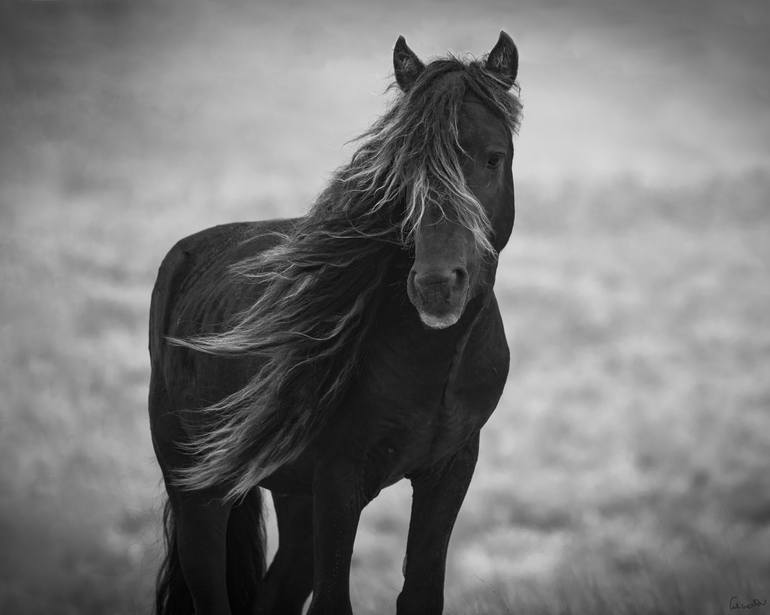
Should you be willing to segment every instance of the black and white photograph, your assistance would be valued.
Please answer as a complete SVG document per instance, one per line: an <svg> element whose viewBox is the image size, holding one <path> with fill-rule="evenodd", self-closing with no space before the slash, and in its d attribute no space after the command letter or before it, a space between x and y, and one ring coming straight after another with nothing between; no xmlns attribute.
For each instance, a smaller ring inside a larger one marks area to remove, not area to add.
<svg viewBox="0 0 770 615"><path fill-rule="evenodd" d="M10 0L0 10L0 614L23 615L770 615L770 4L765 0L392 0Z"/></svg>

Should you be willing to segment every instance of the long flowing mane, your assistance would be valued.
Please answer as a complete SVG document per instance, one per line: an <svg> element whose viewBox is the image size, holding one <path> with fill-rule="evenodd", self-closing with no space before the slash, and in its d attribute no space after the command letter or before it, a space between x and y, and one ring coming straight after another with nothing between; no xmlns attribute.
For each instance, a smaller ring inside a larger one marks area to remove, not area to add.
<svg viewBox="0 0 770 615"><path fill-rule="evenodd" d="M470 229L480 250L491 254L489 223L479 202L465 184L461 168L458 126L463 101L470 93L500 117L512 132L518 129L521 107L518 98L481 62L448 58L431 62L407 94L399 94L389 110L358 139L359 145L348 164L339 169L306 216L274 248L231 266L232 284L258 284L262 294L256 302L236 316L225 330L188 339L170 339L171 343L213 355L261 357L261 366L245 387L205 409L206 427L190 442L179 445L193 456L194 463L178 475L178 484L195 490L226 482L230 498L240 498L277 468L298 456L328 418L345 393L357 365L363 340L372 324L398 255L409 249L427 211L431 208Z"/></svg>

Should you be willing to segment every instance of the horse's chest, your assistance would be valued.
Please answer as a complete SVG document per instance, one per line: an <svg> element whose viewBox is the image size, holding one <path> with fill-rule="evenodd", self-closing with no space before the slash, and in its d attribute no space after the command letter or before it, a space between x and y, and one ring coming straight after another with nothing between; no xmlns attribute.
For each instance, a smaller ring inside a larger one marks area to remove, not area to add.
<svg viewBox="0 0 770 615"><path fill-rule="evenodd" d="M374 465L374 474L386 477L388 482L435 464L450 456L467 442L468 438L477 433L492 413L501 394L507 372L507 356L488 356L482 357L468 357L462 365L449 365L441 375L416 369L398 379L389 380L379 373L378 386L364 386L348 417L349 422L344 431L348 445L365 457L367 463Z"/></svg>
<svg viewBox="0 0 770 615"><path fill-rule="evenodd" d="M400 326L382 327L369 341L346 399L317 442L312 454L315 459L338 459L353 466L365 467L369 485L374 489L436 464L450 456L479 431L497 405L507 376L509 352L496 304L493 300L488 308L462 327L427 333L414 313L396 322Z"/></svg>
<svg viewBox="0 0 770 615"><path fill-rule="evenodd" d="M452 454L466 443L469 437L477 433L487 420L495 408L505 381L493 371L482 375L472 382L466 379L451 380L446 383L439 402L432 405L414 408L405 436L405 446L411 445L415 447L413 459L418 459L424 463L431 464Z"/></svg>

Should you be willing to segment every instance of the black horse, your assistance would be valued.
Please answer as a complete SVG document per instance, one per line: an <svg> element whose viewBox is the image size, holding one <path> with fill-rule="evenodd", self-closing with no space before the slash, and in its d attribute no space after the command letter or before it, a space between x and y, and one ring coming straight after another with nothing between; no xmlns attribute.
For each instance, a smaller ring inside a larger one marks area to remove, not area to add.
<svg viewBox="0 0 770 615"><path fill-rule="evenodd" d="M167 552L158 577L157 612L225 615L229 613L299 614L312 590L311 615L352 613L349 595L350 563L360 512L383 488L407 476L413 484L413 500L402 591L396 604L399 615L442 613L447 542L476 464L480 430L498 403L508 373L509 353L493 286L500 251L507 243L513 224L512 134L517 130L521 106L513 93L519 56L512 40L504 32L484 61L438 59L425 66L399 37L394 50L395 75L400 91L392 107L362 137L349 165L340 168L305 218L220 225L181 240L163 260L153 292L150 321L151 377L149 403L152 438L169 497L164 514ZM272 492L280 535L276 557L266 572L260 485Z"/></svg>

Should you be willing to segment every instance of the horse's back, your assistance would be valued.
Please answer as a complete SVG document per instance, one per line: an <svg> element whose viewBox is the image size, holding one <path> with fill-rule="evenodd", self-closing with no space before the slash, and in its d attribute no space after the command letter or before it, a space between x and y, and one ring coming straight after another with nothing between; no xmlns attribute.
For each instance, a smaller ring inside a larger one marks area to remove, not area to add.
<svg viewBox="0 0 770 615"><path fill-rule="evenodd" d="M150 317L150 355L153 360L162 354L163 339L167 336L180 337L201 334L207 323L199 320L205 317L199 308L209 308L221 313L238 308L225 304L234 300L239 303L245 301L252 285L239 283L228 270L232 265L244 259L255 256L277 244L281 234L290 231L296 223L296 218L255 222L244 222L225 224L205 229L180 240L172 247L161 263L152 294ZM195 318L197 306L199 319Z"/></svg>
<svg viewBox="0 0 770 615"><path fill-rule="evenodd" d="M239 389L253 373L253 360L239 358L227 359L211 356L167 343L167 337L184 339L205 333L217 332L227 325L231 317L254 301L259 292L259 286L252 281L240 279L229 270L233 264L258 255L279 243L281 235L290 232L296 223L296 218L255 222L232 223L208 228L179 240L166 255L160 266L152 294L149 329L149 347L151 362L151 378L149 408L152 431L156 447L186 438L177 410L202 408Z"/></svg>

